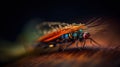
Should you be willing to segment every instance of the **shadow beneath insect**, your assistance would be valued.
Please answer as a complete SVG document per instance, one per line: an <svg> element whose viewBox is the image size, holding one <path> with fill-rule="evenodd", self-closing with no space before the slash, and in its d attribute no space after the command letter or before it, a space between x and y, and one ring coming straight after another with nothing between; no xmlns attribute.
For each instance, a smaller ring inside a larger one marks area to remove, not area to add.
<svg viewBox="0 0 120 67"><path fill-rule="evenodd" d="M77 49L79 48L70 48L63 50L65 51L60 50L62 51L58 50L58 47L54 47L52 48L45 49L41 48L34 50L34 52L30 55L39 55L37 56L44 55L48 55L58 53L63 53L72 54L76 55L76 56L81 54L86 53L85 55L87 56L91 56L95 53L101 49L99 48L88 47L82 48Z"/></svg>

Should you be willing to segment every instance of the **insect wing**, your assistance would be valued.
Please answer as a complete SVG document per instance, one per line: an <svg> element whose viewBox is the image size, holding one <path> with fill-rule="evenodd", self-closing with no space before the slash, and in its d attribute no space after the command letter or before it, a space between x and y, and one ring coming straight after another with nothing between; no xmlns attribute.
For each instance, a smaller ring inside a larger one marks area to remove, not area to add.
<svg viewBox="0 0 120 67"><path fill-rule="evenodd" d="M36 41L43 42L48 42L53 40L59 37L64 34L68 33L72 30L68 28L68 29L59 30L48 34L43 36L37 39L39 40Z"/></svg>

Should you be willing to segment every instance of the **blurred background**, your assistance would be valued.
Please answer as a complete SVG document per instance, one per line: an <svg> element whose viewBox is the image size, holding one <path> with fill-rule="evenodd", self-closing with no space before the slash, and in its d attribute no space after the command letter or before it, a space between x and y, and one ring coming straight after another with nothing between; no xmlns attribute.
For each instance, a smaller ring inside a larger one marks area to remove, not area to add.
<svg viewBox="0 0 120 67"><path fill-rule="evenodd" d="M106 1L98 0L94 1L88 0L90 1L85 0L75 1L43 1L39 0L41 1L2 1L1 8L1 14L0 35L0 61L3 63L5 63L21 56L22 56L27 53L26 50L30 50L29 45L33 44L36 38L42 35L36 33L36 25L41 23L45 21L54 22L63 22L73 20L77 18L83 19L86 18L98 17L102 17L106 18L104 20L107 25L108 25L106 33L104 33L101 31L94 36L98 40L107 40L103 43L102 42L104 41L98 41L101 42L103 44L109 44L107 43L111 44L109 46L111 46L118 45L119 43L120 29L119 24L120 24L119 15L120 10L119 9L119 2L115 1ZM110 43L115 43L113 44ZM102 32L102 36L101 34ZM100 36L97 36L98 35Z"/></svg>

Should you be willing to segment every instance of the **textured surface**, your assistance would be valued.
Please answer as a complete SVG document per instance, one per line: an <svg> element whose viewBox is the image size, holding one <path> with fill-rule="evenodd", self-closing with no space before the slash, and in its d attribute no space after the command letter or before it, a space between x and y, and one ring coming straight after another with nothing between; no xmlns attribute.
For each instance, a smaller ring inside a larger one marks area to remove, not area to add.
<svg viewBox="0 0 120 67"><path fill-rule="evenodd" d="M91 48L86 48L79 50L75 48L71 48L73 49L68 49L64 51L60 52L57 51L48 53L40 54L29 56L23 57L25 58L20 59L15 62L14 62L11 64L5 65L8 67L17 67L15 66L20 67L49 67L47 66L52 67L120 67L120 51L116 49L117 50L111 49L107 49L103 48L105 49Z"/></svg>

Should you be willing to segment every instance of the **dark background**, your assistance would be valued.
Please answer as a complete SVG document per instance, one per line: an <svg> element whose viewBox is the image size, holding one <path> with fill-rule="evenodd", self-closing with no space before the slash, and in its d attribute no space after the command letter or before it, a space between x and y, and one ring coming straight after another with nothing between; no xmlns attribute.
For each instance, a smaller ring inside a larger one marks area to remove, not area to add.
<svg viewBox="0 0 120 67"><path fill-rule="evenodd" d="M40 1L5 1L0 3L2 3L1 8L1 16L0 33L0 39L2 40L15 41L17 36L21 33L23 27L27 22L28 20L36 18L39 18L43 20L54 21L62 21L69 20L73 18L79 17L96 16L106 16L110 17L119 18L119 11L120 13L119 6L119 2L115 1L116 0L112 1L108 0L108 1L97 0L95 1L87 0L89 1L84 0L80 1L69 1L57 1L59 0L54 1L48 0L50 1L44 1L38 0Z"/></svg>

